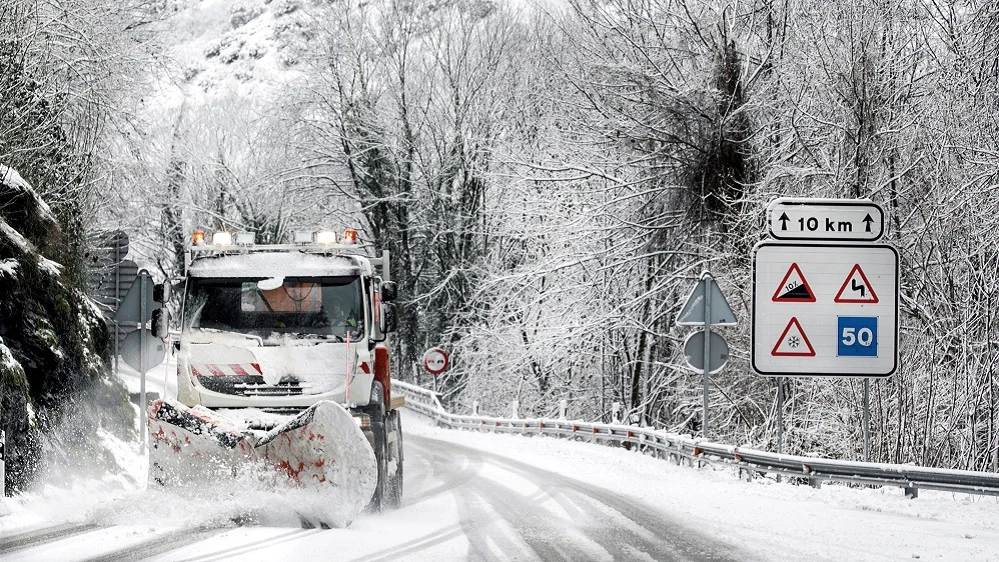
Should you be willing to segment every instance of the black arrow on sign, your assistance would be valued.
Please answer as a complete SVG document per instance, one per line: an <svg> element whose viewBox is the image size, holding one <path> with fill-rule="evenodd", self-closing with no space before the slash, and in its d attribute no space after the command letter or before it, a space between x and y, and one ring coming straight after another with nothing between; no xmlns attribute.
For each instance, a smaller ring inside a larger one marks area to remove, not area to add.
<svg viewBox="0 0 999 562"><path fill-rule="evenodd" d="M791 219L787 216L786 212L784 212L779 219L782 223L781 230L787 230L787 225L786 227L787 222Z"/></svg>
<svg viewBox="0 0 999 562"><path fill-rule="evenodd" d="M872 232L872 224L874 219L871 217L869 213L868 213L863 220L866 224L866 232Z"/></svg>

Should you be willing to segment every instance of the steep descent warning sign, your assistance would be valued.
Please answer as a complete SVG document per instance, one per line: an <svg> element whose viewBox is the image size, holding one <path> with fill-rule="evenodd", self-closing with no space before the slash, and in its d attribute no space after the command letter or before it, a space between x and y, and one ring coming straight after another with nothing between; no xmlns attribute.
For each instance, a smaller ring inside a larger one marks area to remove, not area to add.
<svg viewBox="0 0 999 562"><path fill-rule="evenodd" d="M817 302L814 293L809 286L797 263L792 263L786 274L771 299L775 302Z"/></svg>
<svg viewBox="0 0 999 562"><path fill-rule="evenodd" d="M780 337L771 351L771 355L776 357L787 356L816 356L815 351L804 332L804 331L796 317L792 317Z"/></svg>
<svg viewBox="0 0 999 562"><path fill-rule="evenodd" d="M835 303L866 304L875 304L879 302L878 297L874 290L872 285L864 273L860 265L855 264L834 299Z"/></svg>

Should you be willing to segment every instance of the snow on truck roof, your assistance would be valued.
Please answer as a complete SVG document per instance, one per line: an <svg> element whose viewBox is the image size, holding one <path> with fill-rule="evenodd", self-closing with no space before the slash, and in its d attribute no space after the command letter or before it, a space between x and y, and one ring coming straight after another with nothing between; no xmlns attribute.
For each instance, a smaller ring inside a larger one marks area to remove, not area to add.
<svg viewBox="0 0 999 562"><path fill-rule="evenodd" d="M216 255L201 257L193 261L188 270L188 275L195 277L227 278L250 277L303 276L351 276L371 272L368 259L361 256L321 255L298 252L254 252L256 253Z"/></svg>

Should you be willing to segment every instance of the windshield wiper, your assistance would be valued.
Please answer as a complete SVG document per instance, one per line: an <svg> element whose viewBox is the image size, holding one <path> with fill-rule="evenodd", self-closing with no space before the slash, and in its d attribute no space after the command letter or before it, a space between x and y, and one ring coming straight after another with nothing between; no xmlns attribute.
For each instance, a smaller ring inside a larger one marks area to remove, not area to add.
<svg viewBox="0 0 999 562"><path fill-rule="evenodd" d="M245 339L250 339L255 341L259 347L264 347L263 340L260 336L240 332L204 327L198 327L193 329L205 332L207 332L239 336Z"/></svg>
<svg viewBox="0 0 999 562"><path fill-rule="evenodd" d="M295 336L298 339L314 339L318 340L323 341L333 338L338 342L342 343L346 340L341 336L334 334L322 334L300 333L296 333Z"/></svg>

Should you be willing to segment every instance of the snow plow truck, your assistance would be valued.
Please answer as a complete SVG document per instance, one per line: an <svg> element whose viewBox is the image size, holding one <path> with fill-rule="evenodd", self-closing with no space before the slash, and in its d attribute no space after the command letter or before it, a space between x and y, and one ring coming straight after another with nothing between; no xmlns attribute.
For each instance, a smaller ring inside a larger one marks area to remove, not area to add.
<svg viewBox="0 0 999 562"><path fill-rule="evenodd" d="M182 291L179 342L174 342L177 359L177 398L151 401L147 412L150 441L149 482L170 485L208 477L232 478L251 465L260 474L297 486L318 487L329 492L349 520L367 506L377 511L400 506L403 483L402 433L399 411L405 399L391 396L388 335L396 330L395 285L389 278L389 256L386 250L376 257L363 256L355 230L347 229L339 241L334 231L296 232L291 244L256 244L252 233L214 232L209 243L203 231L196 231L186 254ZM164 338L167 320L162 312L153 317L153 333ZM169 289L156 288L154 300L169 300Z"/></svg>

